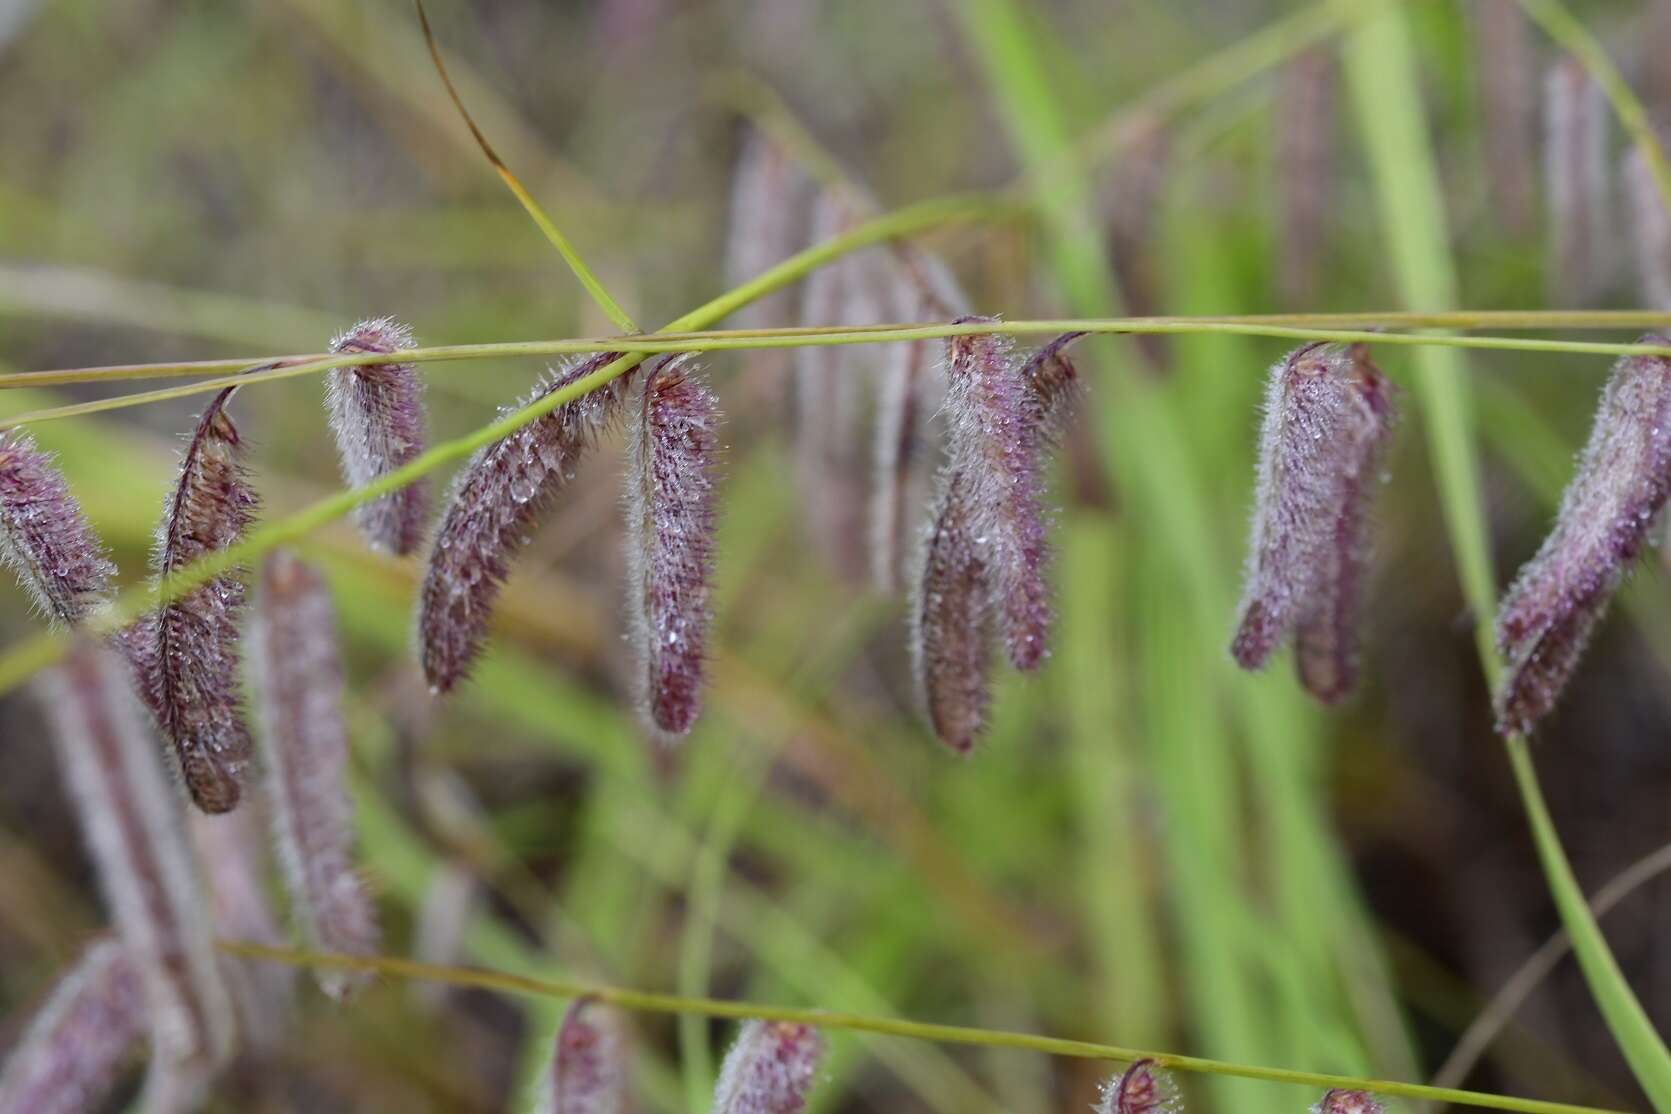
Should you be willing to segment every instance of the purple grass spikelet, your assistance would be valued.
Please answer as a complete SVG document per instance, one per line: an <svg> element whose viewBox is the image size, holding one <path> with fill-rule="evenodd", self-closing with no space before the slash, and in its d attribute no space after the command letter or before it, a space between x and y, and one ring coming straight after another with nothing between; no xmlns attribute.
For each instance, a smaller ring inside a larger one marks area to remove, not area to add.
<svg viewBox="0 0 1671 1114"><path fill-rule="evenodd" d="M621 411L633 373L628 371L589 393L564 404L473 455L454 480L431 550L419 597L416 641L427 682L436 693L449 691L465 677L484 644L493 607L515 554L521 549L553 495L565 485L582 454ZM622 355L603 352L555 371L510 413L603 369Z"/></svg>
<svg viewBox="0 0 1671 1114"><path fill-rule="evenodd" d="M1644 150L1639 145L1627 155L1623 164L1622 175L1628 196L1632 235L1638 265L1639 289L1643 304L1664 311L1671 311L1671 215L1659 190Z"/></svg>
<svg viewBox="0 0 1671 1114"><path fill-rule="evenodd" d="M1496 696L1497 727L1503 733L1529 733L1552 708L1577 667L1590 634L1601 619L1626 570L1643 549L1671 491L1671 355L1623 356L1616 364L1601 397L1588 442L1560 504L1555 523L1536 555L1522 567L1500 606L1495 636L1508 668ZM1649 334L1640 343L1671 347L1671 337Z"/></svg>
<svg viewBox="0 0 1671 1114"><path fill-rule="evenodd" d="M202 906L178 798L165 774L119 657L104 647L79 642L58 667L41 677L40 693L57 741L61 766L118 936L145 989L155 1060L199 1079L226 1061L230 1051L236 1022L210 937L210 916Z"/></svg>
<svg viewBox="0 0 1671 1114"><path fill-rule="evenodd" d="M192 810L188 817L189 834L209 892L215 935L279 948L286 944L267 890L268 843L259 800L222 815ZM287 965L223 956L221 966L238 1013L244 1044L252 1049L271 1050L281 1042L293 1018L297 970Z"/></svg>
<svg viewBox="0 0 1671 1114"><path fill-rule="evenodd" d="M24 434L4 433L0 435L0 561L11 569L42 615L54 626L73 626L108 598L114 569L63 476L49 457Z"/></svg>
<svg viewBox="0 0 1671 1114"><path fill-rule="evenodd" d="M352 809L346 793L348 742L341 707L343 678L329 593L320 574L286 550L275 550L266 558L259 587L252 638L251 669L257 700L260 751L270 798L274 839L299 933L310 950L365 955L376 951L378 935L374 906L353 861ZM320 969L319 985L333 998L342 999L365 980L361 973Z"/></svg>
<svg viewBox="0 0 1671 1114"><path fill-rule="evenodd" d="M205 812L226 812L237 805L251 748L239 687L239 621L245 602L245 588L235 571L216 577L163 605L159 611L138 621L122 638L140 676L140 689L162 730L175 746L185 784L195 804ZM157 533L153 562L157 575L165 580L207 554L239 542L252 521L259 502L244 473L242 437L225 409L236 387L219 393L204 411L186 449L177 483L166 500Z"/></svg>
<svg viewBox="0 0 1671 1114"><path fill-rule="evenodd" d="M342 475L351 488L360 488L408 464L423 452L426 444L423 381L412 363L388 363L331 369L326 375L326 403L339 453ZM359 527L372 547L400 556L412 552L422 540L429 504L428 480L418 480L357 507L354 514ZM391 353L415 347L410 329L392 317L364 320L330 341L331 353Z"/></svg>
<svg viewBox="0 0 1671 1114"><path fill-rule="evenodd" d="M1311 1114L1384 1114L1383 1104L1365 1091L1345 1089L1330 1089L1311 1108Z"/></svg>
<svg viewBox="0 0 1671 1114"><path fill-rule="evenodd" d="M715 511L715 490L712 470L718 447L716 433L719 417L717 399L697 375L698 369L690 356L677 355L660 358L648 367L633 415L626 484L630 616L639 664L640 703L648 720L668 737L687 734L699 714L708 626Z"/></svg>
<svg viewBox="0 0 1671 1114"><path fill-rule="evenodd" d="M1350 693L1358 677L1358 616L1369 551L1369 510L1396 415L1391 386L1371 361L1365 346L1313 343L1293 351L1273 367L1267 391L1245 584L1231 655L1244 669L1258 669L1291 633L1297 634L1299 674L1305 689L1322 702L1336 702Z"/></svg>
<svg viewBox="0 0 1671 1114"><path fill-rule="evenodd" d="M1279 283L1288 305L1305 306L1314 302L1331 236L1329 226L1336 184L1339 177L1336 108L1338 101L1338 71L1332 49L1316 46L1300 54L1281 71L1276 112L1278 154L1276 158L1280 212Z"/></svg>
<svg viewBox="0 0 1671 1114"><path fill-rule="evenodd" d="M797 1114L804 1109L806 1097L815 1077L823 1050L821 1037L812 1026L778 1021L751 1020L744 1022L722 1065L714 1096L712 1114Z"/></svg>
<svg viewBox="0 0 1671 1114"><path fill-rule="evenodd" d="M557 1033L551 1065L542 1079L533 1114L622 1114L627 1108L628 1075L625 1037L619 1017L608 1007L590 998L579 998L568 1007Z"/></svg>
<svg viewBox="0 0 1671 1114"><path fill-rule="evenodd" d="M90 944L73 968L62 977L0 1071L0 1114L76 1114L95 1109L120 1076L129 1057L145 1033L146 1007L141 981L119 940L104 937Z"/></svg>
<svg viewBox="0 0 1671 1114"><path fill-rule="evenodd" d="M1576 58L1564 57L1556 62L1545 77L1545 175L1551 239L1550 274L1553 295L1581 305L1597 298L1609 280L1608 265L1612 258L1610 221L1611 197L1607 143L1608 108L1603 90Z"/></svg>
<svg viewBox="0 0 1671 1114"><path fill-rule="evenodd" d="M1181 1096L1173 1078L1148 1058L1135 1062L1104 1086L1100 1100L1095 1107L1095 1114L1181 1114L1183 1107Z"/></svg>
<svg viewBox="0 0 1671 1114"><path fill-rule="evenodd" d="M729 285L740 285L792 255L799 247L809 180L797 162L772 137L752 127L743 135L733 182L724 268ZM738 328L764 328L782 324L788 310L788 292L778 291L739 310L735 316Z"/></svg>
<svg viewBox="0 0 1671 1114"><path fill-rule="evenodd" d="M1506 230L1523 233L1532 224L1535 189L1536 112L1536 59L1529 20L1518 0L1479 0L1472 7L1477 48L1472 52L1479 73L1487 179L1495 213Z"/></svg>

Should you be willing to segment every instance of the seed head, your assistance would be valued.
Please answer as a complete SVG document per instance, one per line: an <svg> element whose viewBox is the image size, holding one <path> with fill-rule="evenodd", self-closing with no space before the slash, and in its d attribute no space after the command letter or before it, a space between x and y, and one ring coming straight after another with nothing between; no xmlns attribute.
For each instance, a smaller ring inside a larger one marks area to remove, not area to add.
<svg viewBox="0 0 1671 1114"><path fill-rule="evenodd" d="M305 943L311 950L364 955L375 952L378 938L375 910L353 860L352 811L346 788L348 744L341 708L343 677L329 595L321 575L287 551L277 549L265 560L256 607L251 665L260 729L258 736L270 796L273 833L296 922ZM319 981L326 993L340 1000L365 980L358 973L319 970Z"/></svg>
<svg viewBox="0 0 1671 1114"><path fill-rule="evenodd" d="M1281 72L1276 113L1278 153L1276 159L1280 205L1280 286L1289 305L1311 305L1319 284L1324 257L1332 238L1329 226L1335 188L1339 173L1337 143L1338 74L1333 51L1324 47L1312 47L1290 62Z"/></svg>
<svg viewBox="0 0 1671 1114"><path fill-rule="evenodd" d="M1671 218L1642 148L1638 146L1625 158L1622 174L1629 197L1633 239L1635 243L1641 296L1645 305L1671 312Z"/></svg>
<svg viewBox="0 0 1671 1114"><path fill-rule="evenodd" d="M286 945L268 891L268 841L260 813L265 802L257 800L229 813L212 815L192 810L188 817L189 838L203 869L216 936L277 947ZM250 959L222 957L222 969L239 1016L240 1030L248 1047L271 1050L282 1040L293 1016L296 969L286 965Z"/></svg>
<svg viewBox="0 0 1671 1114"><path fill-rule="evenodd" d="M1342 1089L1334 1089L1326 1092L1311 1109L1311 1114L1383 1114L1383 1105L1368 1093L1363 1091Z"/></svg>
<svg viewBox="0 0 1671 1114"><path fill-rule="evenodd" d="M146 1007L140 979L118 940L104 937L89 946L72 970L63 976L0 1071L0 1112L7 1114L76 1114L95 1109L117 1080L128 1057L146 1029Z"/></svg>
<svg viewBox="0 0 1671 1114"><path fill-rule="evenodd" d="M1495 701L1500 732L1527 733L1549 712L1575 670L1586 644L1628 568L1641 551L1671 491L1671 356L1626 356L1617 362L1602 397L1576 473L1565 492L1552 530L1535 556L1523 567L1502 602L1495 632L1508 669ZM1649 334L1640 342L1671 347L1671 338Z"/></svg>
<svg viewBox="0 0 1671 1114"><path fill-rule="evenodd" d="M743 137L732 187L730 220L725 257L725 271L731 286L753 279L800 248L808 180L804 171L771 137L751 127ZM739 328L761 328L780 324L786 315L785 294L779 291L738 311L736 319Z"/></svg>
<svg viewBox="0 0 1671 1114"><path fill-rule="evenodd" d="M1554 295L1570 302L1589 302L1597 297L1609 279L1608 264L1612 258L1610 221L1611 197L1607 143L1608 111L1603 91L1578 60L1567 56L1557 61L1547 75L1545 87L1545 173L1551 235L1550 277Z"/></svg>
<svg viewBox="0 0 1671 1114"><path fill-rule="evenodd" d="M426 678L434 691L447 692L465 677L484 644L493 607L514 558L556 492L565 485L582 454L620 411L632 375L629 371L477 452L455 478L428 560L427 570L420 592L417 625L418 650ZM601 353L553 372L516 410L596 372L620 357L619 353Z"/></svg>
<svg viewBox="0 0 1671 1114"><path fill-rule="evenodd" d="M552 1062L542 1082L535 1114L622 1114L627 1105L627 1072L625 1040L618 1017L606 1006L585 997L570 1004L557 1034Z"/></svg>
<svg viewBox="0 0 1671 1114"><path fill-rule="evenodd" d="M226 812L237 804L251 747L239 686L239 621L245 601L245 589L236 570L194 588L133 625L122 637L140 680L140 690L162 730L174 745L187 789L197 806L207 812ZM158 576L166 578L207 554L239 542L253 519L259 501L248 483L242 463L243 443L225 408L235 388L217 394L202 415L183 457L179 480L167 498L157 534L153 563Z"/></svg>
<svg viewBox="0 0 1671 1114"><path fill-rule="evenodd" d="M639 663L640 703L648 720L660 731L675 737L688 732L699 713L707 636L715 509L712 469L717 450L718 400L699 378L690 356L660 358L647 372L633 416L626 495L628 515L627 549L631 618Z"/></svg>
<svg viewBox="0 0 1671 1114"><path fill-rule="evenodd" d="M51 457L37 448L25 434L0 433L0 561L10 567L39 610L53 626L72 626L106 598L115 569Z"/></svg>
<svg viewBox="0 0 1671 1114"><path fill-rule="evenodd" d="M112 918L126 955L144 987L155 1057L164 1064L189 1065L196 1076L227 1060L234 1030L232 1008L211 943L209 915L202 906L178 801L147 732L120 659L103 647L83 641L74 646L62 664L41 678L40 696L56 737L61 765Z"/></svg>
<svg viewBox="0 0 1671 1114"><path fill-rule="evenodd" d="M1231 654L1244 669L1259 669L1289 633L1296 633L1301 683L1320 701L1337 702L1353 690L1358 672L1358 615L1369 550L1369 509L1395 418L1392 390L1361 345L1310 344L1297 349L1273 367L1267 395L1244 594Z"/></svg>
<svg viewBox="0 0 1671 1114"><path fill-rule="evenodd" d="M712 1114L797 1114L804 1109L806 1096L814 1080L822 1052L822 1040L811 1026L776 1021L748 1020L743 1025L722 1066L713 1101Z"/></svg>
<svg viewBox="0 0 1671 1114"><path fill-rule="evenodd" d="M338 446L342 475L351 488L360 488L404 466L423 452L426 442L422 379L412 363L390 363L331 369L327 374L326 403ZM358 525L373 547L399 556L412 552L421 541L428 513L429 491L427 480L419 480L355 508ZM332 353L391 353L415 346L410 329L391 317L364 320L331 341Z"/></svg>
<svg viewBox="0 0 1671 1114"><path fill-rule="evenodd" d="M1100 1102L1095 1109L1097 1114L1181 1114L1183 1104L1175 1082L1169 1074L1157 1067L1152 1060L1144 1059L1133 1063L1121 1074L1108 1082L1104 1087Z"/></svg>

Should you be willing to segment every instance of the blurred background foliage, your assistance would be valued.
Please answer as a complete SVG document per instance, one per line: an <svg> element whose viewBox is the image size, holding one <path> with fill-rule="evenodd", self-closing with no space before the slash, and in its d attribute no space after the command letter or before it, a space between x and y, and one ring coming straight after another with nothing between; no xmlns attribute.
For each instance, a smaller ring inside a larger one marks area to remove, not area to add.
<svg viewBox="0 0 1671 1114"><path fill-rule="evenodd" d="M623 697L618 444L589 458L517 567L487 663L456 698L431 700L407 648L415 565L371 556L345 525L319 532L306 550L329 569L350 664L357 796L365 869L379 890L388 951L658 988L1049 1033L1347 1074L1426 1079L1493 992L1556 926L1491 719L1413 405L1384 492L1364 693L1337 714L1307 705L1283 664L1260 678L1234 674L1227 656L1263 371L1281 342L1183 335L1151 346L1100 337L1082 346L1091 388L1059 477L1058 645L1039 676L1002 682L989 739L968 761L943 754L915 715L901 602L843 579L801 523L784 376L724 353L711 359L728 418L710 711L680 750L651 746ZM441 94L409 7L398 0L272 0L264 4L11 0L0 8L0 358L9 370L312 351L359 317L395 313L432 344L595 335L612 332L496 180ZM466 100L503 154L637 320L658 323L723 290L730 184L755 85L766 86L881 206L1012 182L1034 141L1081 134L1157 85L1297 8L1261 0L958 0L905 4L875 0L436 0L430 13ZM922 240L958 273L978 310L1018 317L1120 311L1084 302L1086 265L1135 312L1196 314L1401 308L1346 83L1324 73L1308 97L1289 86L1296 65L1328 67L1333 45L1171 116L1080 179L1089 239L1064 254L1045 219L955 227ZM217 1109L467 1111L512 1108L548 1048L557 1008L385 981L344 1010L308 991L292 1042L243 1064ZM1536 750L1556 818L1587 888L1670 840L1666 678L1671 664L1671 596L1657 567L1636 578ZM0 700L0 1046L103 919L35 706L18 693ZM1486 191L1479 0L1394 3L1415 37L1421 95L1442 180L1463 307L1545 308L1547 255L1536 207L1517 223ZM1589 357L1471 352L1499 580L1537 547L1606 367ZM837 1034L815 1110L962 1113L1085 1109L1106 1065ZM39 426L131 584L144 576L150 535L194 402ZM1639 1107L1640 1097L1569 960L1530 998L1466 1084L1566 1100ZM339 485L316 380L292 380L247 391L236 404L269 516L296 508ZM646 1110L703 1109L725 1026L636 1018L638 1087ZM1608 936L1653 1017L1671 1024L1671 888L1652 884L1607 917ZM540 372L529 363L428 365L432 432L439 439L478 427ZM1657 110L1671 20L1656 0L1579 7ZM1188 1079L1202 1110L1299 1111L1316 1096L1278 1084ZM1599 305L1636 306L1624 230ZM1126 440L1137 393L1167 416L1168 443ZM1307 236L1286 232L1284 212L1307 182L1325 194ZM36 628L21 594L0 592L0 635L13 641ZM99 392L0 394L4 415ZM1407 384L1411 349L1386 350L1383 366ZM1531 133L1512 155L1537 173Z"/></svg>

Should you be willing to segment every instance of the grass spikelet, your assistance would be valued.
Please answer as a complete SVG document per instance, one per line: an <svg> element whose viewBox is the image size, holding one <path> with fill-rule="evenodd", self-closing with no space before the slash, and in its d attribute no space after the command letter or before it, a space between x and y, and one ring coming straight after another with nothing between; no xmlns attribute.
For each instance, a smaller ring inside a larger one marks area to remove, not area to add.
<svg viewBox="0 0 1671 1114"><path fill-rule="evenodd" d="M47 454L21 433L0 433L0 562L11 568L41 614L54 626L72 626L108 597L115 570L63 477Z"/></svg>
<svg viewBox="0 0 1671 1114"><path fill-rule="evenodd" d="M140 688L165 735L173 742L187 789L194 803L205 812L226 812L237 805L251 748L239 687L239 624L246 592L237 573L228 573L197 587L137 623L125 637L142 680ZM226 409L235 387L219 393L204 411L186 449L177 483L165 502L154 551L155 572L164 579L205 555L240 541L252 521L259 502L244 473L242 440Z"/></svg>
<svg viewBox="0 0 1671 1114"><path fill-rule="evenodd" d="M1644 305L1671 312L1671 216L1657 187L1643 150L1637 146L1626 156L1622 171L1629 207L1632 235L1637 260L1640 296Z"/></svg>
<svg viewBox="0 0 1671 1114"><path fill-rule="evenodd" d="M712 1108L713 1114L797 1114L802 1111L822 1054L822 1039L811 1026L775 1021L745 1021L721 1068Z"/></svg>
<svg viewBox="0 0 1671 1114"><path fill-rule="evenodd" d="M216 936L278 947L286 945L267 888L268 841L260 813L265 802L257 799L230 813L212 815L193 810L188 817L189 835L207 883ZM296 970L285 965L225 957L222 965L238 1014L246 1045L265 1050L277 1047L293 1017Z"/></svg>
<svg viewBox="0 0 1671 1114"><path fill-rule="evenodd" d="M621 1114L627 1107L628 1067L626 1061L626 1042L619 1017L608 1007L583 997L573 1002L566 1012L557 1033L551 1065L543 1078L533 1114Z"/></svg>
<svg viewBox="0 0 1671 1114"><path fill-rule="evenodd" d="M277 549L265 561L257 601L250 662L259 716L261 757L270 792L273 833L296 924L308 949L353 954L373 954L378 940L375 910L353 860L352 811L346 789L348 745L341 707L343 677L329 595L321 575L290 553ZM319 984L332 998L343 999L365 979L359 973L319 970Z"/></svg>
<svg viewBox="0 0 1671 1114"><path fill-rule="evenodd" d="M1368 1093L1360 1090L1338 1089L1330 1089L1311 1108L1311 1114L1384 1114L1384 1105Z"/></svg>
<svg viewBox="0 0 1671 1114"><path fill-rule="evenodd" d="M1545 171L1550 238L1549 270L1552 295L1568 304L1586 304L1595 299L1609 280L1608 263L1611 256L1609 210L1611 205L1607 143L1608 110L1603 90L1578 60L1567 56L1555 62L1545 78Z"/></svg>
<svg viewBox="0 0 1671 1114"><path fill-rule="evenodd" d="M804 171L772 137L750 126L743 136L733 181L725 256L725 271L729 285L740 285L791 255L800 247L809 181ZM780 290L738 311L733 317L738 328L765 328L784 324L788 318L789 293Z"/></svg>
<svg viewBox="0 0 1671 1114"><path fill-rule="evenodd" d="M711 472L718 449L716 430L719 419L717 399L697 376L697 367L689 356L677 355L656 360L644 378L630 433L627 478L627 546L630 618L639 662L640 706L648 720L668 737L687 734L699 714L710 612L708 607L715 521L715 490Z"/></svg>
<svg viewBox="0 0 1671 1114"><path fill-rule="evenodd" d="M1171 134L1156 117L1136 125L1122 157L1113 167L1107 188L1106 204L1109 256L1127 311L1138 316L1154 315L1161 311L1164 281L1156 246L1156 234L1161 222L1160 207L1171 165ZM1164 372L1169 365L1169 339L1157 334L1134 335L1133 342L1153 371Z"/></svg>
<svg viewBox="0 0 1671 1114"><path fill-rule="evenodd" d="M118 1079L129 1056L144 1033L146 1014L140 980L119 941L106 937L90 944L73 968L61 978L0 1071L0 1114L78 1114L95 1109Z"/></svg>
<svg viewBox="0 0 1671 1114"><path fill-rule="evenodd" d="M57 740L61 765L114 925L145 990L155 1060L196 1079L223 1063L230 1053L235 1019L211 942L209 916L201 904L177 795L169 784L133 696L121 660L104 648L81 642L57 668L42 677L39 691Z"/></svg>
<svg viewBox="0 0 1671 1114"><path fill-rule="evenodd" d="M1479 72L1487 180L1495 214L1503 227L1511 233L1524 233L1532 224L1535 187L1536 65L1529 21L1518 0L1478 0L1471 8L1477 45L1472 54Z"/></svg>
<svg viewBox="0 0 1671 1114"><path fill-rule="evenodd" d="M1175 1080L1151 1060L1144 1059L1133 1062L1122 1074L1107 1082L1094 1114L1181 1114L1183 1104Z"/></svg>
<svg viewBox="0 0 1671 1114"><path fill-rule="evenodd" d="M419 598L416 644L425 676L434 692L447 692L463 680L485 641L492 610L511 563L554 495L568 480L580 456L621 410L633 374L629 373L584 396L573 400L473 455L455 479L431 548ZM601 353L552 372L543 384L517 405L522 407L615 361L620 353Z"/></svg>
<svg viewBox="0 0 1671 1114"><path fill-rule="evenodd" d="M331 369L326 375L326 402L339 453L342 474L350 487L363 487L421 455L426 443L422 380L412 363L390 363ZM357 507L355 513L357 524L373 548L398 555L410 554L422 540L429 504L429 484L422 479ZM332 340L329 350L334 353L392 353L415 346L410 329L391 317L364 320Z"/></svg>
<svg viewBox="0 0 1671 1114"><path fill-rule="evenodd" d="M1314 46L1285 66L1279 78L1275 116L1277 129L1275 154L1280 211L1278 227L1279 285L1288 306L1303 306L1313 303L1320 287L1323 266L1331 240L1330 223L1338 174L1338 156L1336 108L1339 97L1338 69L1332 49Z"/></svg>
<svg viewBox="0 0 1671 1114"><path fill-rule="evenodd" d="M1603 392L1589 439L1562 500L1553 528L1534 557L1523 566L1501 604L1495 634L1508 668L1495 700L1500 732L1529 733L1553 707L1576 668L1592 630L1603 616L1628 567L1639 555L1671 492L1671 357L1633 356L1619 359ZM1671 346L1671 338L1648 334L1641 342Z"/></svg>

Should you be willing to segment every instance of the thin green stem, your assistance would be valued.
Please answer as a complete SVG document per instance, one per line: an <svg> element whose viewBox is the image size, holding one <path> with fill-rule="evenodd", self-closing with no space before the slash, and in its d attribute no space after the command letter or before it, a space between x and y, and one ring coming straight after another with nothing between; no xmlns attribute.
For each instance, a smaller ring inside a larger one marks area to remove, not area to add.
<svg viewBox="0 0 1671 1114"><path fill-rule="evenodd" d="M223 939L217 945L228 954L303 967L358 971L533 997L575 998L585 996L628 1010L674 1015L690 1013L733 1020L758 1019L812 1025L823 1029L862 1032L942 1043L1019 1049L1072 1058L1120 1061L1153 1060L1158 1066L1184 1071L1314 1087L1363 1090L1388 1096L1536 1114L1618 1114L1603 1109L1395 1081L1358 1078L1222 1061L1171 1053L1021 1033L824 1010L665 994L577 980L542 978L497 971L431 965L396 957L314 953Z"/></svg>
<svg viewBox="0 0 1671 1114"><path fill-rule="evenodd" d="M1641 102L1597 38L1558 0L1520 0L1522 8L1555 41L1578 60L1603 89L1621 124L1644 154L1666 212L1671 214L1671 165Z"/></svg>

